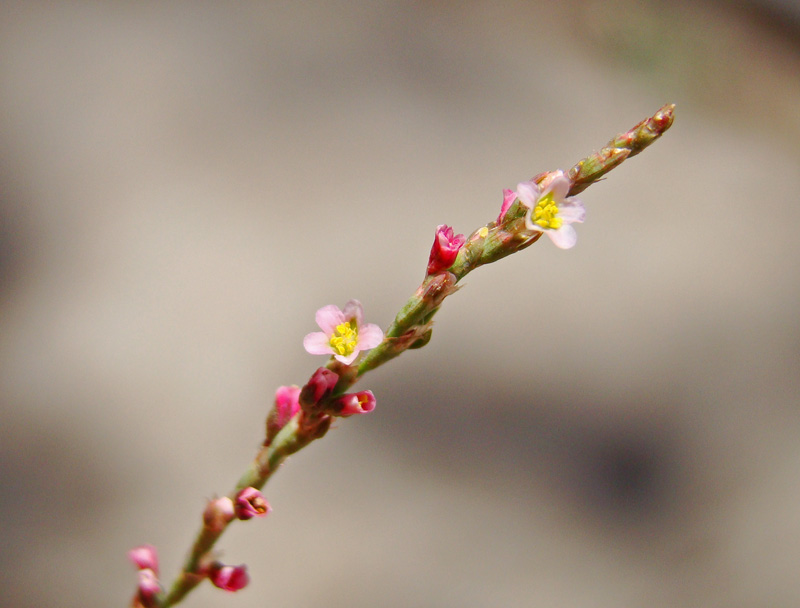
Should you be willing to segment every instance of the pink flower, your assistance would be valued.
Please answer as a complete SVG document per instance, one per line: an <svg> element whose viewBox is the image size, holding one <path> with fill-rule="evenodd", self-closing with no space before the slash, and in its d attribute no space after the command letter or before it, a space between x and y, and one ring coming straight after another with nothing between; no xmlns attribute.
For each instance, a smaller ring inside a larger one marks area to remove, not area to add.
<svg viewBox="0 0 800 608"><path fill-rule="evenodd" d="M562 170L548 173L538 185L533 181L524 182L517 185L516 197L528 208L525 218L525 226L530 231L545 232L558 248L567 249L573 247L578 237L571 224L576 222L581 223L585 220L585 209L581 201L573 197L566 197L572 184Z"/></svg>
<svg viewBox="0 0 800 608"><path fill-rule="evenodd" d="M363 307L357 300L349 300L342 311L335 305L324 306L316 312L316 322L323 331L311 333L305 336L303 343L307 352L320 355L329 354L333 356L342 363L349 365L353 362L361 351L370 349L380 344L383 339L383 331L376 325L363 322Z"/></svg>
<svg viewBox="0 0 800 608"><path fill-rule="evenodd" d="M158 558L156 548L148 544L138 546L128 552L128 556L129 558L139 570L150 569L156 574L157 574L159 570Z"/></svg>
<svg viewBox="0 0 800 608"><path fill-rule="evenodd" d="M252 487L248 487L240 491L236 497L235 506L236 516L241 520L248 520L254 517L265 517L272 509L260 491Z"/></svg>
<svg viewBox="0 0 800 608"><path fill-rule="evenodd" d="M221 589L232 592L238 591L246 586L249 582L249 578L246 565L229 566L216 563L212 565L209 574L209 578L213 585Z"/></svg>
<svg viewBox="0 0 800 608"><path fill-rule="evenodd" d="M464 244L466 240L463 234L454 235L453 229L446 225L439 225L437 228L432 248L430 253L427 274L434 274L443 270L450 268L453 264L461 248Z"/></svg>
<svg viewBox="0 0 800 608"><path fill-rule="evenodd" d="M346 417L357 414L361 414L368 413L374 410L376 406L376 400L373 393L368 390L350 394L346 394L336 400L333 410L337 416Z"/></svg>
<svg viewBox="0 0 800 608"><path fill-rule="evenodd" d="M229 497L225 496L209 501L203 513L203 521L205 526L211 530L218 531L222 530L234 518L235 512L233 501Z"/></svg>
<svg viewBox="0 0 800 608"><path fill-rule="evenodd" d="M275 404L276 418L275 423L278 428L283 428L286 424L300 409L299 400L300 388L295 385L290 386L281 386L276 390L275 399Z"/></svg>
<svg viewBox="0 0 800 608"><path fill-rule="evenodd" d="M509 189L503 189L503 202L500 213L498 216L496 223L500 224L505 216L506 213L513 203L516 200L517 196L515 192Z"/></svg>

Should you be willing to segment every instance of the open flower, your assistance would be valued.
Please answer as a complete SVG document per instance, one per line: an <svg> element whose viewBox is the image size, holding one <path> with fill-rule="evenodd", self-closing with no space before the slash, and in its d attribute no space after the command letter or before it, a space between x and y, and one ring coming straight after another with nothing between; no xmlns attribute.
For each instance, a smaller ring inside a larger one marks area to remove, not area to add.
<svg viewBox="0 0 800 608"><path fill-rule="evenodd" d="M342 311L335 305L324 306L316 312L316 322L323 331L311 333L305 336L303 343L307 353L321 355L328 354L332 355L341 362L347 365L351 364L362 350L368 350L380 344L383 339L383 332L377 325L363 322L363 308L358 300L349 300Z"/></svg>
<svg viewBox="0 0 800 608"><path fill-rule="evenodd" d="M516 197L528 208L525 218L525 225L528 230L546 233L557 247L565 249L573 247L578 237L571 224L577 222L582 223L585 218L585 209L581 201L573 197L567 197L571 183L563 171L559 170L548 174L538 185L533 181L524 182L517 185Z"/></svg>

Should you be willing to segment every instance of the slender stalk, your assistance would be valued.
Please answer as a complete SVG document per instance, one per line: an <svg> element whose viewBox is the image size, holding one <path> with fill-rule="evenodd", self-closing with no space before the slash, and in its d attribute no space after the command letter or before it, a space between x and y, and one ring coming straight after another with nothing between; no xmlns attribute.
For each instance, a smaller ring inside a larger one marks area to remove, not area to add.
<svg viewBox="0 0 800 608"><path fill-rule="evenodd" d="M530 233L524 230L525 207L517 201L507 211L500 222L492 221L470 234L450 270L426 276L421 285L400 310L385 334L384 341L365 355L357 366L345 366L332 358L326 366L339 377L330 399L340 396L365 374L409 349L424 346L430 338L432 319L446 297L458 290L457 283L473 270L530 246L542 236L541 232ZM568 173L572 185L569 195L580 193L627 159L637 154L656 140L672 125L674 105L669 104L628 131L618 135L599 151L579 161ZM330 417L323 414L311 415L301 411L284 426L270 442L260 448L250 466L241 477L228 497L233 501L238 492L247 487L262 488L287 457L324 435L330 423ZM203 562L230 522L215 522L215 525L205 524L198 533L181 572L165 597L155 599L156 608L167 608L180 602L204 577Z"/></svg>

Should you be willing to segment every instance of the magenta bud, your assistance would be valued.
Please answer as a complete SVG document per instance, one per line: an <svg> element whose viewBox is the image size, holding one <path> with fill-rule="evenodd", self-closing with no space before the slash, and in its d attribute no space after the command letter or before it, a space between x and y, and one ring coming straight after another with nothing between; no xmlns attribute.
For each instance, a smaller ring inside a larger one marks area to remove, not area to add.
<svg viewBox="0 0 800 608"><path fill-rule="evenodd" d="M453 229L446 225L439 225L437 228L432 248L431 249L427 271L428 275L434 274L451 267L466 239L463 234L454 235Z"/></svg>
<svg viewBox="0 0 800 608"><path fill-rule="evenodd" d="M260 491L252 487L249 487L242 490L237 494L235 502L235 508L236 516L241 520L248 520L254 517L263 517L270 513L272 509Z"/></svg>
<svg viewBox="0 0 800 608"><path fill-rule="evenodd" d="M275 397L276 423L281 429L300 409L299 400L300 388L295 385L290 386L282 386L277 389Z"/></svg>
<svg viewBox="0 0 800 608"><path fill-rule="evenodd" d="M153 546L145 543L144 545L138 546L128 552L128 556L129 558L139 570L149 569L150 570L157 574L159 570L158 559L156 548Z"/></svg>
<svg viewBox="0 0 800 608"><path fill-rule="evenodd" d="M297 385L290 386L282 386L277 389L275 395L275 403L267 418L266 425L266 444L267 446L278 433L297 413L300 409L299 401L300 389Z"/></svg>
<svg viewBox="0 0 800 608"><path fill-rule="evenodd" d="M334 372L326 368L322 367L315 371L307 383L301 390L299 396L299 402L302 407L307 410L313 408L317 403L331 394L339 380L339 376Z"/></svg>
<svg viewBox="0 0 800 608"><path fill-rule="evenodd" d="M213 585L226 591L235 592L245 587L249 582L249 577L247 573L247 566L243 564L238 566L230 566L214 563L209 572L209 578Z"/></svg>
<svg viewBox="0 0 800 608"><path fill-rule="evenodd" d="M155 597L161 592L161 588L155 572L151 568L140 569L138 576L138 584L137 589L138 593L138 597L142 605L146 607L153 606Z"/></svg>
<svg viewBox="0 0 800 608"><path fill-rule="evenodd" d="M235 510L233 502L228 496L214 499L209 501L203 514L203 521L205 526L211 530L220 531L235 517Z"/></svg>
<svg viewBox="0 0 800 608"><path fill-rule="evenodd" d="M368 413L374 410L376 405L376 400L373 393L369 390L356 393L347 394L337 399L331 412L341 417L346 417L358 414L363 414Z"/></svg>

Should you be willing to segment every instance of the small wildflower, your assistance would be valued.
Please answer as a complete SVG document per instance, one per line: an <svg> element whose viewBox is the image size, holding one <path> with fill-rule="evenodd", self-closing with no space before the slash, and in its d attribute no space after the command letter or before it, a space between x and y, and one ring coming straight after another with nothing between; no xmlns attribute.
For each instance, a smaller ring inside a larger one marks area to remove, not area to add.
<svg viewBox="0 0 800 608"><path fill-rule="evenodd" d="M140 571L146 569L152 570L156 575L158 573L159 569L157 552L155 547L146 543L145 545L138 546L128 552L128 557Z"/></svg>
<svg viewBox="0 0 800 608"><path fill-rule="evenodd" d="M226 591L235 592L245 587L249 582L249 578L246 565L233 566L223 565L217 562L212 565L209 572L209 579L213 585Z"/></svg>
<svg viewBox="0 0 800 608"><path fill-rule="evenodd" d="M235 507L236 516L241 520L248 520L254 517L265 517L272 509L260 491L252 487L248 487L240 491L236 496Z"/></svg>
<svg viewBox="0 0 800 608"><path fill-rule="evenodd" d="M503 189L503 201L500 212L497 219L496 223L498 224L502 223L506 213L516 199L517 197L517 193L509 189Z"/></svg>
<svg viewBox="0 0 800 608"><path fill-rule="evenodd" d="M437 228L432 248L431 249L427 271L428 275L436 273L451 267L455 261L458 253L466 240L463 234L454 235L453 229L446 225L439 225Z"/></svg>
<svg viewBox="0 0 800 608"><path fill-rule="evenodd" d="M525 225L528 230L546 233L557 247L564 249L574 247L578 236L571 224L576 222L581 223L585 218L585 210L583 204L576 198L566 196L569 191L571 182L561 170L546 175L540 184L530 181L518 184L516 196L528 209L525 218Z"/></svg>
<svg viewBox="0 0 800 608"><path fill-rule="evenodd" d="M304 339L304 348L311 354L329 354L345 365L350 365L356 358L361 351L373 348L383 340L383 332L378 326L370 323L363 323L363 308L358 300L349 300L342 311L335 305L324 306L316 312L316 322L323 331L308 334Z"/></svg>
<svg viewBox="0 0 800 608"><path fill-rule="evenodd" d="M205 527L211 530L218 531L222 530L235 517L235 510L233 502L229 497L225 496L209 501L203 513L203 520Z"/></svg>
<svg viewBox="0 0 800 608"><path fill-rule="evenodd" d="M352 415L368 413L374 410L376 405L376 400L373 393L368 390L356 393L344 395L336 400L332 409L334 414L341 417L347 417Z"/></svg>

